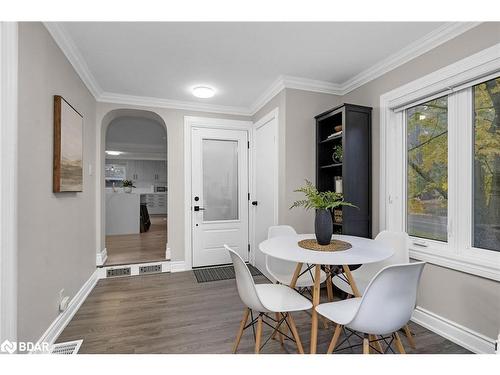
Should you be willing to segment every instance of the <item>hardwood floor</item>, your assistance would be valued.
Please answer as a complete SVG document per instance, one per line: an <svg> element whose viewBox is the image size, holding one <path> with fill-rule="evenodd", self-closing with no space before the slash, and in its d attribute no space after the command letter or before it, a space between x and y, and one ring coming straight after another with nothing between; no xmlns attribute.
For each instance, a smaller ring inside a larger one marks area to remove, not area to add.
<svg viewBox="0 0 500 375"><path fill-rule="evenodd" d="M192 272L181 272L100 280L72 320L59 337L58 342L83 339L83 344L79 353L230 353L238 330L244 307L239 298L236 288L235 280L226 280L198 284ZM417 349L413 350L408 346L403 335L401 337L408 353L468 353L467 350L411 322L410 327L416 335ZM309 348L310 316L305 312L298 312L294 316L304 348ZM296 353L295 343L286 340L283 348L277 340L270 340L260 353ZM325 353L333 333L333 324L328 329L320 328L318 334L318 353ZM237 353L254 353L254 342L251 328L244 331L239 348ZM265 325L262 338L263 343L271 333L271 329ZM262 275L255 278L258 283L269 282ZM358 347L353 352L361 354L362 348ZM338 342L343 340L342 334ZM351 353L347 350L341 353Z"/></svg>
<svg viewBox="0 0 500 375"><path fill-rule="evenodd" d="M148 232L138 234L120 235L116 235L106 236L106 247L108 257L104 265L106 266L161 261L165 260L165 254L167 239L167 219L166 215L154 215L150 216L151 226Z"/></svg>

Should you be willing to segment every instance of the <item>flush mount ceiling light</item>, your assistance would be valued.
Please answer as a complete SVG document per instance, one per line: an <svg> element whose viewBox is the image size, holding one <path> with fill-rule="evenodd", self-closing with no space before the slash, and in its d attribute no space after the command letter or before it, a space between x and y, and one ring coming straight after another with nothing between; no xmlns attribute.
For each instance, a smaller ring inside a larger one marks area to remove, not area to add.
<svg viewBox="0 0 500 375"><path fill-rule="evenodd" d="M106 150L106 152L105 150L106 154L114 156L117 156L123 153L119 151L110 151Z"/></svg>
<svg viewBox="0 0 500 375"><path fill-rule="evenodd" d="M197 86L192 89L192 91L193 95L198 98L210 98L214 96L215 95L215 91L213 88L206 86Z"/></svg>

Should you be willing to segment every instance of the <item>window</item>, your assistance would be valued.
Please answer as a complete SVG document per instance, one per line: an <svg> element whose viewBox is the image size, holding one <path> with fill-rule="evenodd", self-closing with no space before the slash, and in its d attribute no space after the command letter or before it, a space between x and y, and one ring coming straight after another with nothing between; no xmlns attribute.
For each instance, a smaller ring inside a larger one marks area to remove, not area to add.
<svg viewBox="0 0 500 375"><path fill-rule="evenodd" d="M441 241L447 241L448 178L448 98L446 96L406 109L407 149L407 233L413 236Z"/></svg>
<svg viewBox="0 0 500 375"><path fill-rule="evenodd" d="M380 97L380 151L381 178L380 191L380 229L408 232L411 240L409 248L411 258L425 261L464 272L500 281L500 62L498 47L494 46L390 91Z"/></svg>
<svg viewBox="0 0 500 375"><path fill-rule="evenodd" d="M473 193L473 246L477 248L500 251L500 77L477 85L473 87L474 125Z"/></svg>

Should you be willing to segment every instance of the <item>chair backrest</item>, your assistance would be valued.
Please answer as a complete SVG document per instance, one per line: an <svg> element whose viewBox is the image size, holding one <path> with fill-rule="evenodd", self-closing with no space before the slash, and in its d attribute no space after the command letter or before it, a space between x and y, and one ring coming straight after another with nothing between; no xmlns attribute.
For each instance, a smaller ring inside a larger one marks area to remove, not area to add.
<svg viewBox="0 0 500 375"><path fill-rule="evenodd" d="M409 237L405 232L383 231L376 236L375 240L387 247L394 250L394 254L389 258L380 262L364 264L359 269L355 271L357 277L363 280L367 283L382 269L387 266L395 264L400 264L409 263L409 252L408 248L409 242Z"/></svg>
<svg viewBox="0 0 500 375"><path fill-rule="evenodd" d="M272 257L266 255L266 268L269 273L275 278L279 275L283 276L286 275L290 275L290 281L294 273L297 264L298 263L279 259ZM293 227L286 225L280 225L276 226L271 226L268 230L268 239L271 238L281 236L296 236L297 233Z"/></svg>
<svg viewBox="0 0 500 375"><path fill-rule="evenodd" d="M395 251L394 255L380 263L384 265L400 264L409 263L409 248L408 248L410 240L408 234L404 232L388 231L386 230L381 232L376 236L375 240L380 242L386 245Z"/></svg>
<svg viewBox="0 0 500 375"><path fill-rule="evenodd" d="M266 311L261 302L258 296L253 278L246 264L237 252L225 245L224 246L226 250L228 250L232 260L234 268L237 287L239 295L243 303L252 310L261 311Z"/></svg>
<svg viewBox="0 0 500 375"><path fill-rule="evenodd" d="M369 284L362 298L357 314L348 326L355 330L366 333L379 335L388 334L397 331L407 323L410 319L416 304L417 291L420 279L425 262L411 263L387 266L376 275Z"/></svg>

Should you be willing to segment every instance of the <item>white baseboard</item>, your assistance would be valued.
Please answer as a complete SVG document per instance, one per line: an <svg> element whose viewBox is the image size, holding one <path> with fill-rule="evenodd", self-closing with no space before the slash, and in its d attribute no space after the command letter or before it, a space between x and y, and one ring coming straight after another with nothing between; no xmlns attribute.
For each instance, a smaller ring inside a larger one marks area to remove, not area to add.
<svg viewBox="0 0 500 375"><path fill-rule="evenodd" d="M482 354L491 354L495 353L495 340L472 330L457 323L440 316L421 307L417 306L414 312L411 320L416 323L453 342L475 353Z"/></svg>
<svg viewBox="0 0 500 375"><path fill-rule="evenodd" d="M107 258L107 250L105 247L104 249L97 253L96 256L96 264L97 266L101 266L106 262Z"/></svg>
<svg viewBox="0 0 500 375"><path fill-rule="evenodd" d="M66 310L58 315L49 327L43 334L38 341L36 347L41 347L41 343L47 343L52 345L73 317L94 287L99 279L99 274L97 269L93 273L71 300Z"/></svg>
<svg viewBox="0 0 500 375"><path fill-rule="evenodd" d="M171 261L170 264L170 270L172 273L177 272L187 271L188 270L186 267L185 261Z"/></svg>

